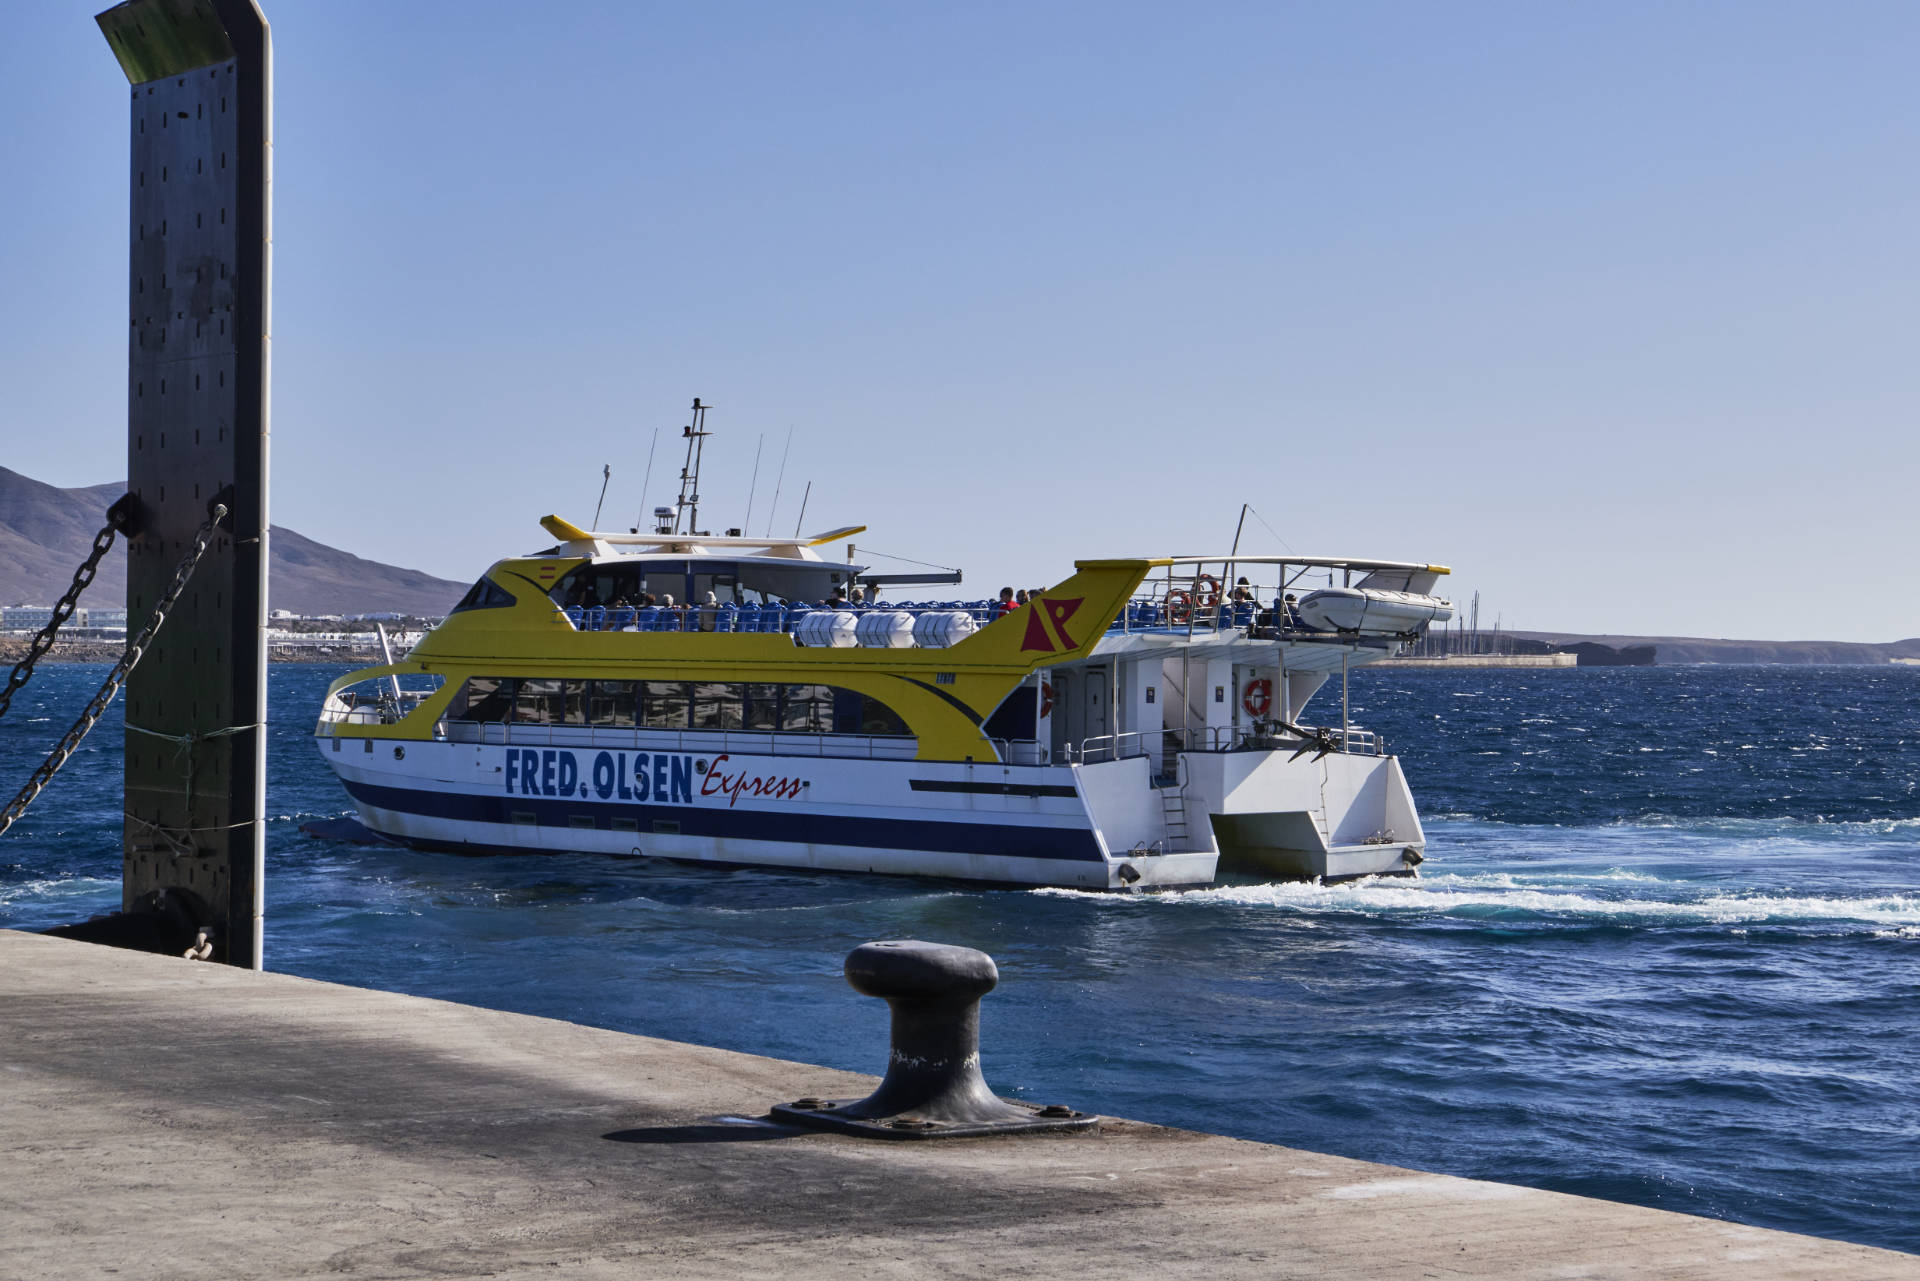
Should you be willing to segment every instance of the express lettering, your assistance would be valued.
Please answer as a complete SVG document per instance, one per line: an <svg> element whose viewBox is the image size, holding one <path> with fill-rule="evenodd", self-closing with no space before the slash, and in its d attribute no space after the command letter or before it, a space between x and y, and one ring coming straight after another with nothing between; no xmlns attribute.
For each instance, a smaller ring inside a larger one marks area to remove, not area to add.
<svg viewBox="0 0 1920 1281"><path fill-rule="evenodd" d="M725 772L721 767L731 759L724 752L713 760L701 789L701 796L721 794L729 797L729 808L736 804L741 794L771 797L775 799L788 799L798 795L805 784L799 777L782 777L771 775L753 775L744 770L734 773Z"/></svg>

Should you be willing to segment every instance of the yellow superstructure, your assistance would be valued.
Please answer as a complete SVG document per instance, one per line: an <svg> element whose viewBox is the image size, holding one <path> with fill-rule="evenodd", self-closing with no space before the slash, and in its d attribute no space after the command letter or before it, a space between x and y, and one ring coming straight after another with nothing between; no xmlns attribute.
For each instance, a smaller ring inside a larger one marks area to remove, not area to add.
<svg viewBox="0 0 1920 1281"><path fill-rule="evenodd" d="M991 761L997 754L982 725L1006 697L1037 670L1088 656L1148 573L1167 560L1141 559L1077 561L1074 575L949 648L820 648L796 646L792 636L778 633L580 631L551 597L553 587L590 557L551 556L502 560L487 571L486 579L513 598L512 605L457 612L427 634L404 661L350 672L333 683L327 694L370 679L415 673L444 677L441 687L396 724L334 722L321 729L337 737L427 741L468 677L826 684L871 696L897 711L917 740L916 759L928 761ZM547 529L568 541L591 536L562 520Z"/></svg>

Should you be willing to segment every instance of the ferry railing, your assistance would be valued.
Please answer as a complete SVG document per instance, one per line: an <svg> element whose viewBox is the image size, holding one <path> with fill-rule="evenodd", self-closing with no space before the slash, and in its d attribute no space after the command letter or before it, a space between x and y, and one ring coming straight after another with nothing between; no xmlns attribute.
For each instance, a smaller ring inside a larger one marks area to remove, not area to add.
<svg viewBox="0 0 1920 1281"><path fill-rule="evenodd" d="M736 605L651 607L568 607L563 612L577 631L613 631L630 633L793 634L802 618L825 609L859 615L879 611L904 613L916 619L928 613L966 613L982 628L1004 616L997 602L884 602L856 605L777 605L743 608ZM1229 592L1217 601L1204 594L1196 601L1191 588L1172 588L1155 579L1134 594L1107 626L1107 632L1181 634L1190 638L1228 633L1324 635L1307 628L1275 596L1269 601L1266 588L1249 588L1256 598L1235 600Z"/></svg>
<svg viewBox="0 0 1920 1281"><path fill-rule="evenodd" d="M1305 626L1286 597L1315 588L1324 574L1327 585L1351 582L1354 573L1385 562L1318 561L1255 557L1204 562L1183 559L1146 577L1107 627L1108 631L1199 634L1237 632L1266 636L1328 637L1332 634ZM562 611L578 631L603 631L791 634L801 618L822 608L861 614L877 609L902 612L917 618L929 612L965 612L983 627L1004 616L997 600L926 602L868 602L833 605L809 602L678 604L671 606L568 606Z"/></svg>
<svg viewBox="0 0 1920 1281"><path fill-rule="evenodd" d="M376 694L363 694L350 690L343 690L324 702L319 719L321 724L395 724L409 715L434 694L432 690L423 691L402 689L397 699L391 692L384 691Z"/></svg>
<svg viewBox="0 0 1920 1281"><path fill-rule="evenodd" d="M829 734L783 731L657 727L618 727L569 724L445 721L437 728L440 736L451 742L512 746L532 746L708 753L883 759L912 759L918 752L918 741L910 736Z"/></svg>
<svg viewBox="0 0 1920 1281"><path fill-rule="evenodd" d="M1306 737L1282 729L1277 732L1241 726L1199 726L1093 736L1065 746L1068 762L1091 764L1144 756L1165 761L1181 752L1225 752L1257 749L1296 750L1303 746L1316 752L1325 744L1330 752L1375 756L1387 754L1385 740L1374 732L1351 726L1344 734L1337 728L1306 727L1314 732Z"/></svg>
<svg viewBox="0 0 1920 1281"><path fill-rule="evenodd" d="M785 731L716 730L578 725L546 725L493 722L442 721L436 728L436 737L450 742L508 746L547 746L579 748L689 752L732 752L766 756L910 760L918 754L918 741L910 736L884 735L820 734ZM1037 740L990 739L1000 764L1046 765L1047 747Z"/></svg>

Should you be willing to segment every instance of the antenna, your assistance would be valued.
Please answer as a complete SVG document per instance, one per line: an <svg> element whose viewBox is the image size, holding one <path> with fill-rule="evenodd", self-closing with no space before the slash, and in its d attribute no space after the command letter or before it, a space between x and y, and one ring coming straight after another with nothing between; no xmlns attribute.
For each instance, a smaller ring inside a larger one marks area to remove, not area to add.
<svg viewBox="0 0 1920 1281"><path fill-rule="evenodd" d="M639 514L636 519L636 523L630 532L637 534L640 526L646 522L646 500L647 492L650 487L650 479L654 458L654 454L657 449L659 428L655 427L653 434L645 476L643 482L642 501Z"/></svg>
<svg viewBox="0 0 1920 1281"><path fill-rule="evenodd" d="M756 449L755 461L753 469L746 518L743 522L742 531L750 528L754 499L757 489L757 476L764 444L764 433L761 433Z"/></svg>
<svg viewBox="0 0 1920 1281"><path fill-rule="evenodd" d="M790 451L794 428L790 425L783 451L782 459L776 483L776 489L772 507L769 512L765 536L770 538L772 525L777 509L784 477L784 473Z"/></svg>
<svg viewBox="0 0 1920 1281"><path fill-rule="evenodd" d="M803 496L803 500L798 519L796 520L795 539L799 538L801 525L804 520L804 514L810 494L811 482L809 481Z"/></svg>
<svg viewBox="0 0 1920 1281"><path fill-rule="evenodd" d="M591 529L598 529L600 516L610 477L611 471L610 464L603 464L603 484L597 504Z"/></svg>
<svg viewBox="0 0 1920 1281"><path fill-rule="evenodd" d="M676 510L673 533L681 533L681 517L685 515L687 527L684 532L691 536L699 536L697 513L700 497L698 492L699 476L705 438L710 434L705 427L706 410L711 406L704 405L697 396L692 405L693 421L682 430L687 443L687 452L681 475L681 491L675 505Z"/></svg>

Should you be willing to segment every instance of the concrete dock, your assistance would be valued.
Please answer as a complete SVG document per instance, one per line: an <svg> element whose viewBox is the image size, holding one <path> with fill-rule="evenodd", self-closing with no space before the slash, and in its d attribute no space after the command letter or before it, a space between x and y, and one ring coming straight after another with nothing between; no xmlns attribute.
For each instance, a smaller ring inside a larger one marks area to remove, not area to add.
<svg viewBox="0 0 1920 1281"><path fill-rule="evenodd" d="M1447 1177L1131 1122L1107 1121L1096 1135L890 1143L748 1123L773 1104L806 1095L863 1095L871 1077L440 1002L0 931L0 1277L708 1277L1149 1276L1369 1278L1920 1278L1920 1257L1535 1190ZM872 1051L877 1067L885 1055L885 1010L876 1001ZM993 1080L990 1021L984 1061Z"/></svg>

